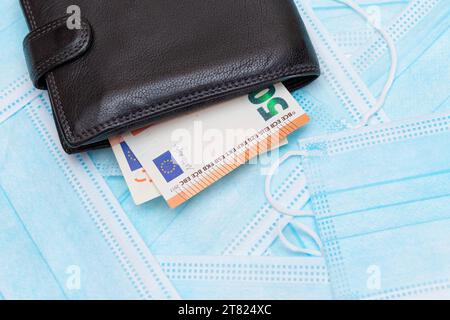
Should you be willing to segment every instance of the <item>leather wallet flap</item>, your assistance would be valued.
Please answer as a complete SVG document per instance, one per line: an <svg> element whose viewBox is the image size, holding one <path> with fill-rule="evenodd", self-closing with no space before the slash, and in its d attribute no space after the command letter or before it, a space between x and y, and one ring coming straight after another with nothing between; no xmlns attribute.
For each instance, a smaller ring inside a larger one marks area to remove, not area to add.
<svg viewBox="0 0 450 320"><path fill-rule="evenodd" d="M71 29L67 27L67 17L63 17L36 29L30 32L28 36L24 39L24 51L31 79L36 87L40 89L46 89L46 75L58 67L71 61L83 55L88 49L92 39L92 33L90 25L86 20L82 20L79 28Z"/></svg>

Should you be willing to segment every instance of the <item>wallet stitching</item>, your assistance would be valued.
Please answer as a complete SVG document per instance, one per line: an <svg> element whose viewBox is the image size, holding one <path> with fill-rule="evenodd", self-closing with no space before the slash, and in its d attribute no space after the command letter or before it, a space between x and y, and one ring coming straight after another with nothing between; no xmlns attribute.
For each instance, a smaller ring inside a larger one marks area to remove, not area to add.
<svg viewBox="0 0 450 320"><path fill-rule="evenodd" d="M70 125L70 124L67 118L63 109L62 108L62 104L60 95L55 79L53 72L50 72L49 75L48 80L49 78L49 84L50 88L54 89L55 93L55 97L57 106L57 110L55 111L59 111L61 118L61 124L64 130L69 136L72 140L74 138Z"/></svg>
<svg viewBox="0 0 450 320"><path fill-rule="evenodd" d="M147 106L133 112L120 116L98 125L92 128L75 135L70 131L71 139L76 138L86 138L112 126L124 124L124 122L136 120L141 117L150 115L152 113L168 107L175 107L180 105L180 103L191 102L202 97L217 93L224 92L228 89L233 89L237 88L242 84L255 84L262 80L276 79L287 72L311 72L319 70L317 66L311 65L299 66L285 68L272 72L261 75L227 83L211 88L191 93L187 95L160 103L152 106ZM59 107L62 109L61 100L57 98ZM54 83L56 89L56 83Z"/></svg>
<svg viewBox="0 0 450 320"><path fill-rule="evenodd" d="M35 40L36 39L56 29L60 26L63 25L66 20L66 18L64 18L56 21L55 21L49 25L47 25L40 29L38 29L34 31L28 36L26 38L27 41Z"/></svg>
<svg viewBox="0 0 450 320"><path fill-rule="evenodd" d="M37 25L30 5L29 0L23 0L25 5L25 7L24 5L26 15L30 21L33 29L37 29ZM72 131L71 133L70 125L65 115L64 111L60 112L61 119L63 130L70 136L72 136ZM48 76L49 80L53 80L53 84L52 86L52 81L49 81L49 86L51 90L56 91L57 96L57 100L59 99L59 92L56 85L54 77L53 72L49 72ZM57 105L56 112L60 108L61 102L57 101ZM63 144L66 145L65 141ZM66 131L68 130L69 132Z"/></svg>
<svg viewBox="0 0 450 320"><path fill-rule="evenodd" d="M63 51L56 55L47 59L46 60L41 62L35 67L39 74L39 72L51 65L63 61L77 53L87 44L89 40L88 36L89 34L87 29L83 29L83 32L81 36L78 40Z"/></svg>
<svg viewBox="0 0 450 320"><path fill-rule="evenodd" d="M80 51L89 41L89 34L88 25L84 22L82 23L83 27L81 37L77 41L61 52L56 55L38 63L35 68L34 75L39 79L42 75L42 71L46 69L53 64L58 63L72 57L76 53ZM36 30L32 33L25 40L29 42L37 39L65 24L67 19L68 18L64 17L40 29ZM27 1L28 9L31 10Z"/></svg>
<svg viewBox="0 0 450 320"><path fill-rule="evenodd" d="M37 24L34 17L30 4L28 0L24 0L25 8L26 13L28 17L30 20L31 24L33 28L37 28Z"/></svg>
<svg viewBox="0 0 450 320"><path fill-rule="evenodd" d="M56 103L57 105L56 112L58 112L61 118L61 125L65 133L73 140L74 137L70 125L63 109L58 88L55 80L53 71L48 73L49 85L50 89L56 93ZM30 20L33 29L37 29L37 24L29 2L29 0L24 0L25 6L24 5L26 15Z"/></svg>
<svg viewBox="0 0 450 320"><path fill-rule="evenodd" d="M54 76L53 72L49 72L49 88L55 92L56 108L61 118L61 126L71 143L77 143L79 140L88 138L93 135L98 134L100 131L112 126L120 125L127 121L131 121L136 120L140 117L149 115L154 112L162 109L166 107L176 107L181 103L194 101L206 95L223 92L227 89L232 89L236 88L241 84L255 84L261 80L268 80L277 78L287 72L319 72L319 67L314 65L304 65L285 68L272 72L268 72L264 74L236 81L230 82L214 87L191 93L187 95L154 105L148 106L127 114L119 116L106 122L100 124L88 130L84 130L78 134L74 134L64 111L60 95ZM24 0L26 13L31 22L32 26L36 29L36 23L28 0Z"/></svg>

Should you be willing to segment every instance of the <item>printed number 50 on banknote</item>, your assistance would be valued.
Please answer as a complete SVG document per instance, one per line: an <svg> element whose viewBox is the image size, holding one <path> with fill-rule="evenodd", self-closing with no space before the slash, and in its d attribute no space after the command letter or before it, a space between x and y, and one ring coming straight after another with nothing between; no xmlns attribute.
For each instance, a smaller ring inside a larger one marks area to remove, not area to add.
<svg viewBox="0 0 450 320"><path fill-rule="evenodd" d="M309 122L309 118L289 92L282 84L276 84L268 88L243 97L220 103L210 107L194 111L182 117L178 117L125 136L125 140L134 152L170 207L174 208L183 203L255 156L268 150L273 146L278 144L292 132Z"/></svg>

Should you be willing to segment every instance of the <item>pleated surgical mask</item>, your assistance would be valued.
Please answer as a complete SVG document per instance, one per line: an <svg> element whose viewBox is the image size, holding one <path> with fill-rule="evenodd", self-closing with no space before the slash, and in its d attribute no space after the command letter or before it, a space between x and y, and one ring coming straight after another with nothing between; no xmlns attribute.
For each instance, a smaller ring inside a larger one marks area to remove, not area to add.
<svg viewBox="0 0 450 320"><path fill-rule="evenodd" d="M389 26L405 8L411 0L359 0L355 1L367 14L370 19L369 23L364 20L355 18L355 14L353 10L347 6L334 0L311 0L312 8L321 22L330 33L335 41L346 57L351 58L362 48L370 42L379 38L379 34L374 30L372 24L382 27Z"/></svg>
<svg viewBox="0 0 450 320"><path fill-rule="evenodd" d="M450 44L448 28L449 24L449 2L444 0L410 0L406 1L358 1L373 22L380 24L393 41L398 52L398 69L391 93L387 96L383 111L378 114L377 121L383 123L396 119L400 119L429 114L435 112L444 112L449 90L447 54ZM346 47L340 43L337 33L343 34L346 30L369 30L372 35L367 43L347 57L351 60L354 68L375 97L379 95L385 83L386 67L390 63L391 57L385 41L382 36L367 24L363 26L365 22L351 17L350 9L334 0L328 1L312 1L314 12L322 24L332 35L338 47L344 52ZM415 93L413 98L411 92Z"/></svg>
<svg viewBox="0 0 450 320"><path fill-rule="evenodd" d="M377 127L354 130L299 142L303 153L302 162L306 173L314 210L329 269L334 296L341 299L371 299L450 298L450 115L433 115L412 120L397 122Z"/></svg>
<svg viewBox="0 0 450 320"><path fill-rule="evenodd" d="M207 299L256 300L265 300L269 299L284 300L324 300L332 298L326 265L324 260L319 258L289 258L230 256L157 256L162 268L174 285L183 299Z"/></svg>
<svg viewBox="0 0 450 320"><path fill-rule="evenodd" d="M70 156L65 153L60 146L52 118L49 101L41 95L0 125L0 202L1 222L0 253L2 262L0 276L0 291L6 299L171 299L179 297L176 291L163 273L158 263L135 229L87 155L83 154Z"/></svg>
<svg viewBox="0 0 450 320"><path fill-rule="evenodd" d="M450 48L450 2L445 0L413 0L395 22L385 29L395 42L399 57L399 68L391 91L386 100L383 110L386 116L385 121L415 117L435 113L445 113L450 91L450 66L448 59ZM376 39L363 48L353 59L353 65L373 92L376 96L380 91L384 81L382 71L385 64L390 62L385 43L377 37Z"/></svg>
<svg viewBox="0 0 450 320"><path fill-rule="evenodd" d="M3 188L0 185L0 206L1 210L0 219L0 259L3 263L0 264L0 273L2 280L0 286L0 291L3 297L7 297L10 299L30 299L34 298L39 299L65 299L64 291L56 279L30 237L27 233L27 230L16 213L14 208L10 203Z"/></svg>
<svg viewBox="0 0 450 320"><path fill-rule="evenodd" d="M339 130L339 119L351 126L355 125L356 118L373 107L375 99L384 88L388 67L391 63L392 57L385 38L372 27L373 23L380 25L395 44L398 55L398 68L392 88L382 111L373 119L372 123L384 123L391 120L423 115L432 112L442 112L447 98L448 88L448 65L446 61L449 43L448 30L449 2L444 0L372 1L357 1L369 18L369 22L358 18L350 7L335 0L312 1L312 9L308 6L308 2L297 2L301 14L312 18L307 20L308 25L311 20L310 33L320 35L313 41L318 51L332 54L332 57L322 59L324 78L330 80L329 85L320 85L320 89L308 92L308 88L297 92L296 96L306 103L312 94L321 104L315 103L308 111L314 115L315 110L321 110L317 120L301 135L305 137L328 133L320 129L326 118L327 127ZM337 39L336 34L340 30L359 30L360 28L371 31L371 40L345 59L345 50ZM356 100L355 91L348 90L352 85L356 88L356 92L363 93L362 100ZM341 111L342 107L354 115L350 117ZM350 75L347 81L338 73ZM353 68L348 65L346 60L351 60ZM409 95L410 91L417 93L415 97ZM350 105L349 101L357 102ZM417 100L419 105L413 105ZM363 78L356 77L355 73Z"/></svg>
<svg viewBox="0 0 450 320"><path fill-rule="evenodd" d="M297 5L311 34L311 38L318 52L319 60L324 71L323 83L315 83L304 90L311 91L312 95L330 97L334 95L334 108L346 106L349 112L354 111L354 119L358 119L354 128L365 126L370 122L379 122L379 113L391 88L397 69L397 52L393 41L390 36L378 26L371 22L375 30L381 35L388 46L391 60L388 75L381 94L376 100L372 95L350 64L330 38L329 34L314 14L312 8L307 4L297 1ZM272 179L279 166L292 156L304 154L295 150L286 153L273 167L269 173L265 183L265 194L270 204L281 214L296 217L310 217L314 215L310 210L305 209L308 199L308 194L306 184L302 187L300 194L304 195L305 203L298 209L290 204L286 205L286 202L280 201L273 196L271 190ZM316 256L320 256L322 244L314 228L299 221L291 221L292 225L313 242L314 248L307 248L292 244L281 230L283 226L279 224L279 240L293 252ZM337 0L334 2L346 5L367 21L370 22L370 16L354 2L350 0Z"/></svg>
<svg viewBox="0 0 450 320"><path fill-rule="evenodd" d="M369 113L376 103L375 99L366 85L360 78L348 60L333 40L331 35L318 18L311 6L306 2L296 0L295 2L304 21L309 33L317 53L323 74L319 79L307 87L303 89L306 95L311 95L317 100L325 102L335 113L337 117L334 121L339 122L345 125L357 125L363 121L365 115ZM387 75L390 63L387 63L384 69ZM310 128L315 125L313 120ZM359 18L355 13L355 20Z"/></svg>

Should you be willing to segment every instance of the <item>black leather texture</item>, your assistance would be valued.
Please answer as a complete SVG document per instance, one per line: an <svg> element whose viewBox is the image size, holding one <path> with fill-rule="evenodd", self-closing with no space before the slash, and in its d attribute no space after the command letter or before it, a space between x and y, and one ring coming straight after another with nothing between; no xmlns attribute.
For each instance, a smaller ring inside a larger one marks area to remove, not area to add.
<svg viewBox="0 0 450 320"><path fill-rule="evenodd" d="M46 75L60 66L65 64L79 57L87 51L92 39L92 34L91 29L88 23L83 21L79 29L69 30L66 25L68 17L64 17L41 27L35 29L28 34L24 41L24 51L31 79L36 87L40 89L46 89Z"/></svg>
<svg viewBox="0 0 450 320"><path fill-rule="evenodd" d="M320 73L318 61L296 7L291 0L51 0L20 0L30 29L30 34L23 43L31 77L37 87L48 89L61 142L66 152L73 153L106 146L108 137L162 120L169 115L175 116L187 110L249 93L273 83L282 82L291 90L302 87L317 78ZM83 22L81 30L69 30L63 23L70 5L79 5Z"/></svg>

